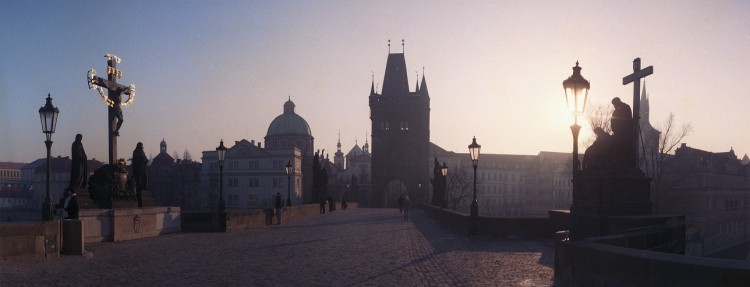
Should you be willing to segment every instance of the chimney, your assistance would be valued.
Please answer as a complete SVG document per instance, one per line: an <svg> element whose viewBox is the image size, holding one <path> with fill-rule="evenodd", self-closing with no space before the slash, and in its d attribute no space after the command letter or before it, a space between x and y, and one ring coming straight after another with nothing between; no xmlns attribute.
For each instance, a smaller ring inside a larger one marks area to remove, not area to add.
<svg viewBox="0 0 750 287"><path fill-rule="evenodd" d="M257 143L259 148L262 148L261 142L260 141Z"/></svg>

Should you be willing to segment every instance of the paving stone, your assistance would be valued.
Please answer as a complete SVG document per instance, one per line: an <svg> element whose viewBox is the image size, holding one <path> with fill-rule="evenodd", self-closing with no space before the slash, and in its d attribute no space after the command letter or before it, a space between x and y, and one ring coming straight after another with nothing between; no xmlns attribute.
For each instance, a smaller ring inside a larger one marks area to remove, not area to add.
<svg viewBox="0 0 750 287"><path fill-rule="evenodd" d="M181 233L125 242L86 244L86 256L62 256L57 260L48 262L0 265L0 286L553 286L554 244L550 241L480 237L470 238L450 231L419 210L413 210L410 221L404 222L397 209L375 209L359 208L332 212L298 222L230 233Z"/></svg>

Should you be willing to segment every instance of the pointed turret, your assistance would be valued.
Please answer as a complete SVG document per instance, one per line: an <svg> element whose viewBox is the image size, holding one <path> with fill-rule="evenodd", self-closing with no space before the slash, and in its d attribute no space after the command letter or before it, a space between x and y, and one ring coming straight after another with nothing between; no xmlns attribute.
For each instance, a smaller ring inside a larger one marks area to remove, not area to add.
<svg viewBox="0 0 750 287"><path fill-rule="evenodd" d="M424 74L424 72L422 76L421 89L417 92L422 95L428 97L429 97L429 93L427 88L426 79Z"/></svg>
<svg viewBox="0 0 750 287"><path fill-rule="evenodd" d="M417 72L417 76L415 82L415 93L419 94L420 90L419 81L419 77Z"/></svg>
<svg viewBox="0 0 750 287"><path fill-rule="evenodd" d="M370 95L374 95L375 93L375 87L374 78L371 85L371 90Z"/></svg>
<svg viewBox="0 0 750 287"><path fill-rule="evenodd" d="M386 96L405 96L409 94L408 79L405 62L405 58L403 53L398 53L396 54L389 54L386 66L381 95Z"/></svg>

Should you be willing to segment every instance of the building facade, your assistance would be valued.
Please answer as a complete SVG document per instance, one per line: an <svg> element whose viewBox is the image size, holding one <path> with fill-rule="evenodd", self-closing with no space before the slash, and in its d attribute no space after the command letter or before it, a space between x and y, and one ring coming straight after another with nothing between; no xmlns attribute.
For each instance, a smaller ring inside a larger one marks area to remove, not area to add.
<svg viewBox="0 0 750 287"><path fill-rule="evenodd" d="M179 206L184 211L200 210L203 203L200 200L200 172L203 164L187 159L180 159L176 160L168 154L166 141L162 140L160 144L160 153L152 159L148 170L149 188L154 199L159 206Z"/></svg>
<svg viewBox="0 0 750 287"><path fill-rule="evenodd" d="M429 156L430 99L425 77L422 76L421 82L412 93L409 88L405 59L403 52L388 55L381 93L376 92L373 80L369 97L372 141L372 163L371 167L372 185L372 205L379 207L396 207L398 198L401 194L410 196L412 202L428 202L429 194L426 187L429 183L431 162Z"/></svg>
<svg viewBox="0 0 750 287"><path fill-rule="evenodd" d="M476 177L477 185L477 197L480 216L517 218L522 217L533 217L546 218L550 209L569 209L572 202L572 187L570 183L572 179L572 155L567 153L541 152L537 155L481 154L479 159ZM448 167L446 199L450 209L454 203L457 211L469 213L473 195L473 164L468 153L457 153L447 151L431 143L430 155ZM432 186L428 188L432 196Z"/></svg>
<svg viewBox="0 0 750 287"><path fill-rule="evenodd" d="M265 138L266 150L285 150L290 153L293 149L299 149L301 158L301 165L299 168L302 178L301 182L302 190L300 201L308 203L315 202L320 195L314 193L313 189L312 168L312 162L315 150L314 147L314 139L309 125L306 120L295 112L296 105L290 99L283 105L283 113L275 118L269 126Z"/></svg>
<svg viewBox="0 0 750 287"><path fill-rule="evenodd" d="M369 149L369 144L367 140L361 148L357 141L345 156L341 149L341 142L339 137L333 163L326 159L327 174L329 175L329 189L333 189L337 200L342 200L345 196L348 201L357 201L361 207L366 207L372 206L371 200L371 162L372 158Z"/></svg>
<svg viewBox="0 0 750 287"><path fill-rule="evenodd" d="M227 210L242 210L272 207L273 197L278 192L286 199L289 190L292 205L302 204L302 158L300 149L267 149L243 139L228 147L225 159L223 175L223 195ZM201 175L202 203L201 210L215 210L218 204L220 172L217 151L203 151ZM288 180L285 170L286 163L291 163L294 168Z"/></svg>
<svg viewBox="0 0 750 287"><path fill-rule="evenodd" d="M662 181L665 185L654 190L659 200L659 214L682 214L686 215L687 233L686 255L708 256L742 244L750 239L750 181L748 177L748 166L743 164L732 151L715 153L689 147L684 142L675 152L674 157L670 159L669 166L664 173ZM750 254L742 254L746 257Z"/></svg>

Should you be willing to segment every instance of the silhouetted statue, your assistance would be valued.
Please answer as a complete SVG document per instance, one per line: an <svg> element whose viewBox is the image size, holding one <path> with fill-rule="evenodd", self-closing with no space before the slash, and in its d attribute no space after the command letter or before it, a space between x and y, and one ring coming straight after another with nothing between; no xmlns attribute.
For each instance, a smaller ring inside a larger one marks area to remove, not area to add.
<svg viewBox="0 0 750 287"><path fill-rule="evenodd" d="M429 179L433 187L433 195L431 203L432 205L442 207L445 203L445 189L446 181L444 176L442 175L441 170L442 168L436 157L434 161L433 174L433 179Z"/></svg>
<svg viewBox="0 0 750 287"><path fill-rule="evenodd" d="M77 133L75 140L72 145L71 150L71 154L72 160L70 176L69 186L68 188L72 190L75 189L81 189L86 188L88 180L88 173L87 156L84 150L82 143L82 135Z"/></svg>
<svg viewBox="0 0 750 287"><path fill-rule="evenodd" d="M110 122L113 122L117 118L117 123L113 133L114 136L119 136L119 131L124 121L123 118L123 114L121 105L122 101L122 97L121 94L128 91L129 87L119 88L115 93L110 93L111 98L114 103L112 107L111 106L112 111L111 115Z"/></svg>
<svg viewBox="0 0 750 287"><path fill-rule="evenodd" d="M133 152L132 161L133 180L135 184L136 192L136 198L137 198L139 207L142 207L141 196L141 191L144 189L148 189L147 184L147 177L146 168L148 160L143 149L143 145L140 141Z"/></svg>
<svg viewBox="0 0 750 287"><path fill-rule="evenodd" d="M593 144L586 150L583 158L582 167L585 170L604 170L611 169L611 158L610 158L612 147L612 136L599 127L598 127L593 130L597 137Z"/></svg>
<svg viewBox="0 0 750 287"><path fill-rule="evenodd" d="M629 105L625 104L617 97L616 97L611 101L615 108L612 114L611 123L611 127L613 132L612 139L613 142L612 147L611 156L613 168L618 169L626 169L633 160L634 155L633 152L632 140L633 130L633 123L632 111Z"/></svg>

